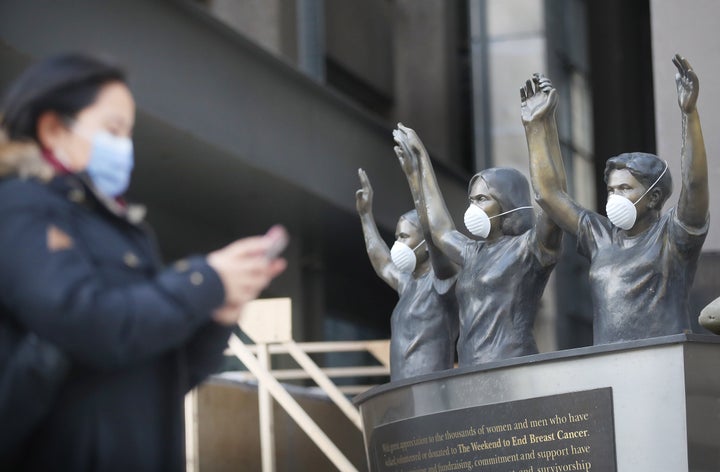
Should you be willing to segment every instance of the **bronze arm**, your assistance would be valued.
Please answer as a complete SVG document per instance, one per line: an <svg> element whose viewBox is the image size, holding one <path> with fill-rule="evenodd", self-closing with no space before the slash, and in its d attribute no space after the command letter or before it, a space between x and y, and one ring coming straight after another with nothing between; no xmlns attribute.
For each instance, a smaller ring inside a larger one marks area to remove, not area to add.
<svg viewBox="0 0 720 472"><path fill-rule="evenodd" d="M451 261L433 242L429 224L424 195L422 191L422 186L420 172L417 159L406 157L412 153L409 149L403 150L405 143L399 136L400 130L393 131L393 136L398 138L402 144L394 147L394 151L407 178L410 189L422 228L424 238L427 244L431 265L437 278L442 280L450 278L456 275L458 271L458 266Z"/></svg>
<svg viewBox="0 0 720 472"><path fill-rule="evenodd" d="M708 174L706 152L697 106L697 100L699 92L699 81L689 62L677 53L672 60L678 71L675 78L678 96L678 102L683 115L683 144L681 158L682 184L677 209L677 217L685 225L692 228L702 228L707 220L709 205Z"/></svg>
<svg viewBox="0 0 720 472"><path fill-rule="evenodd" d="M396 139L407 159L415 159L420 172L420 181L419 194L424 202L423 211L418 210L426 220L434 243L453 263L460 265L464 265L462 252L468 237L457 231L451 216L447 208L441 192L427 151L414 130L406 127L399 123Z"/></svg>
<svg viewBox="0 0 720 472"><path fill-rule="evenodd" d="M548 80L537 75L521 88L521 115L525 130L530 160L530 168L531 180L536 200L552 221L569 233L576 234L582 209L567 193L565 170L560 149L555 114L558 100L557 93ZM559 238L556 242L552 231L545 228L539 230L546 234L537 236L544 238L544 243L550 248L554 244L559 244Z"/></svg>
<svg viewBox="0 0 720 472"><path fill-rule="evenodd" d="M371 263L378 276L394 289L398 291L399 275L399 271L392 262L390 255L390 251L387 245L381 237L372 213L372 208L373 190L369 180L364 170L358 168L358 173L362 188L356 191L356 207L361 221L367 252Z"/></svg>

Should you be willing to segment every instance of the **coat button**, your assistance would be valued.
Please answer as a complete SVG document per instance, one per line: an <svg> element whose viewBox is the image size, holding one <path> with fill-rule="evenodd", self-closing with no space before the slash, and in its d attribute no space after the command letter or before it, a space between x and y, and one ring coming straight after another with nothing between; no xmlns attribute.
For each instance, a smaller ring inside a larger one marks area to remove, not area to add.
<svg viewBox="0 0 720 472"><path fill-rule="evenodd" d="M83 203L85 200L85 193L82 189L78 188L74 188L69 191L67 196L69 200L75 203Z"/></svg>
<svg viewBox="0 0 720 472"><path fill-rule="evenodd" d="M140 262L139 258L132 252L129 252L129 251L124 254L123 259L124 262L128 267L135 268L139 266Z"/></svg>
<svg viewBox="0 0 720 472"><path fill-rule="evenodd" d="M177 261L174 265L175 270L178 272L185 272L190 269L190 264L187 260L184 259Z"/></svg>
<svg viewBox="0 0 720 472"><path fill-rule="evenodd" d="M198 286L202 284L204 279L202 273L195 271L197 272L193 272L190 276L190 280L193 285Z"/></svg>

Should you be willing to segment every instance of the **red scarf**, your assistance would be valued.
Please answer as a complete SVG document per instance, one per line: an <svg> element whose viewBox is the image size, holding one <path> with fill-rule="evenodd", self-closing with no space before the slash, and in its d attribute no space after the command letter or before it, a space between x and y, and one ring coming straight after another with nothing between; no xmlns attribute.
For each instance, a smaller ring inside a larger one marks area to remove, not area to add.
<svg viewBox="0 0 720 472"><path fill-rule="evenodd" d="M55 155L50 149L42 148L42 154L44 158L53 168L57 174L61 175L65 175L70 173L70 172Z"/></svg>

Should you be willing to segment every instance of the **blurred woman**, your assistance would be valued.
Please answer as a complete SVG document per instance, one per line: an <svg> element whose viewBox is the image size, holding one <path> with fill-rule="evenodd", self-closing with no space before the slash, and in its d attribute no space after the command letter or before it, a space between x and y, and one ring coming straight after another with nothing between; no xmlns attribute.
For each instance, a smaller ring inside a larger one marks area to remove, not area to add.
<svg viewBox="0 0 720 472"><path fill-rule="evenodd" d="M23 470L184 470L183 396L217 367L231 330L244 304L254 298L286 266L283 260L265 257L280 233L240 240L207 256L194 256L164 269L139 208L125 203L122 197L130 180L134 160L131 136L135 119L135 104L121 68L109 62L85 55L71 54L49 58L28 68L9 89L3 107L2 127L6 137L0 147L0 314L22 332L32 334L65 355L70 369L48 414L41 420L21 449L14 450L14 467Z"/></svg>

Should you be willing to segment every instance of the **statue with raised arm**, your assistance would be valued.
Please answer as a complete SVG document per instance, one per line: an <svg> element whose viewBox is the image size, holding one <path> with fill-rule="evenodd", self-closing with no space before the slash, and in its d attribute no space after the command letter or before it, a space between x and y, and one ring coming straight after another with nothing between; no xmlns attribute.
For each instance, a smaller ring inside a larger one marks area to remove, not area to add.
<svg viewBox="0 0 720 472"><path fill-rule="evenodd" d="M400 298L391 316L390 367L392 381L437 371L453 368L455 357L455 346L458 330L457 305L453 291L456 269L434 246L424 230L417 212L412 210L402 215L397 222L394 246L390 250L380 235L372 213L373 190L365 171L358 169L361 187L356 193L356 206L360 217L368 255L377 275L398 293Z"/></svg>
<svg viewBox="0 0 720 472"><path fill-rule="evenodd" d="M662 207L672 192L672 182L667 163L652 154L637 152L621 154L607 160L605 173L608 195L606 209L608 218L582 207L571 198L561 184L564 174L555 125L554 115L558 100L556 92L549 80L537 74L521 88L521 114L525 128L531 163L531 178L537 201L564 230L577 236L579 253L590 260L589 278L594 308L594 344L600 344L680 333L689 329L688 300L700 252L708 230L708 185L706 155L696 103L699 90L698 78L686 59L675 54L677 94L683 122L683 145L681 158L682 184L677 206L662 214Z"/></svg>
<svg viewBox="0 0 720 472"><path fill-rule="evenodd" d="M460 329L457 349L460 366L472 366L487 362L537 353L538 349L532 332L541 296L559 254L562 232L546 215L540 211L535 219L527 179L517 170L509 168L489 168L475 175L469 182L469 207L465 214L465 225L478 239L473 239L457 230L440 191L428 153L416 133L400 123L394 135L398 145L395 150L412 189L420 198L415 199L418 213L427 220L433 242L449 259L460 267L455 291L459 306Z"/></svg>

